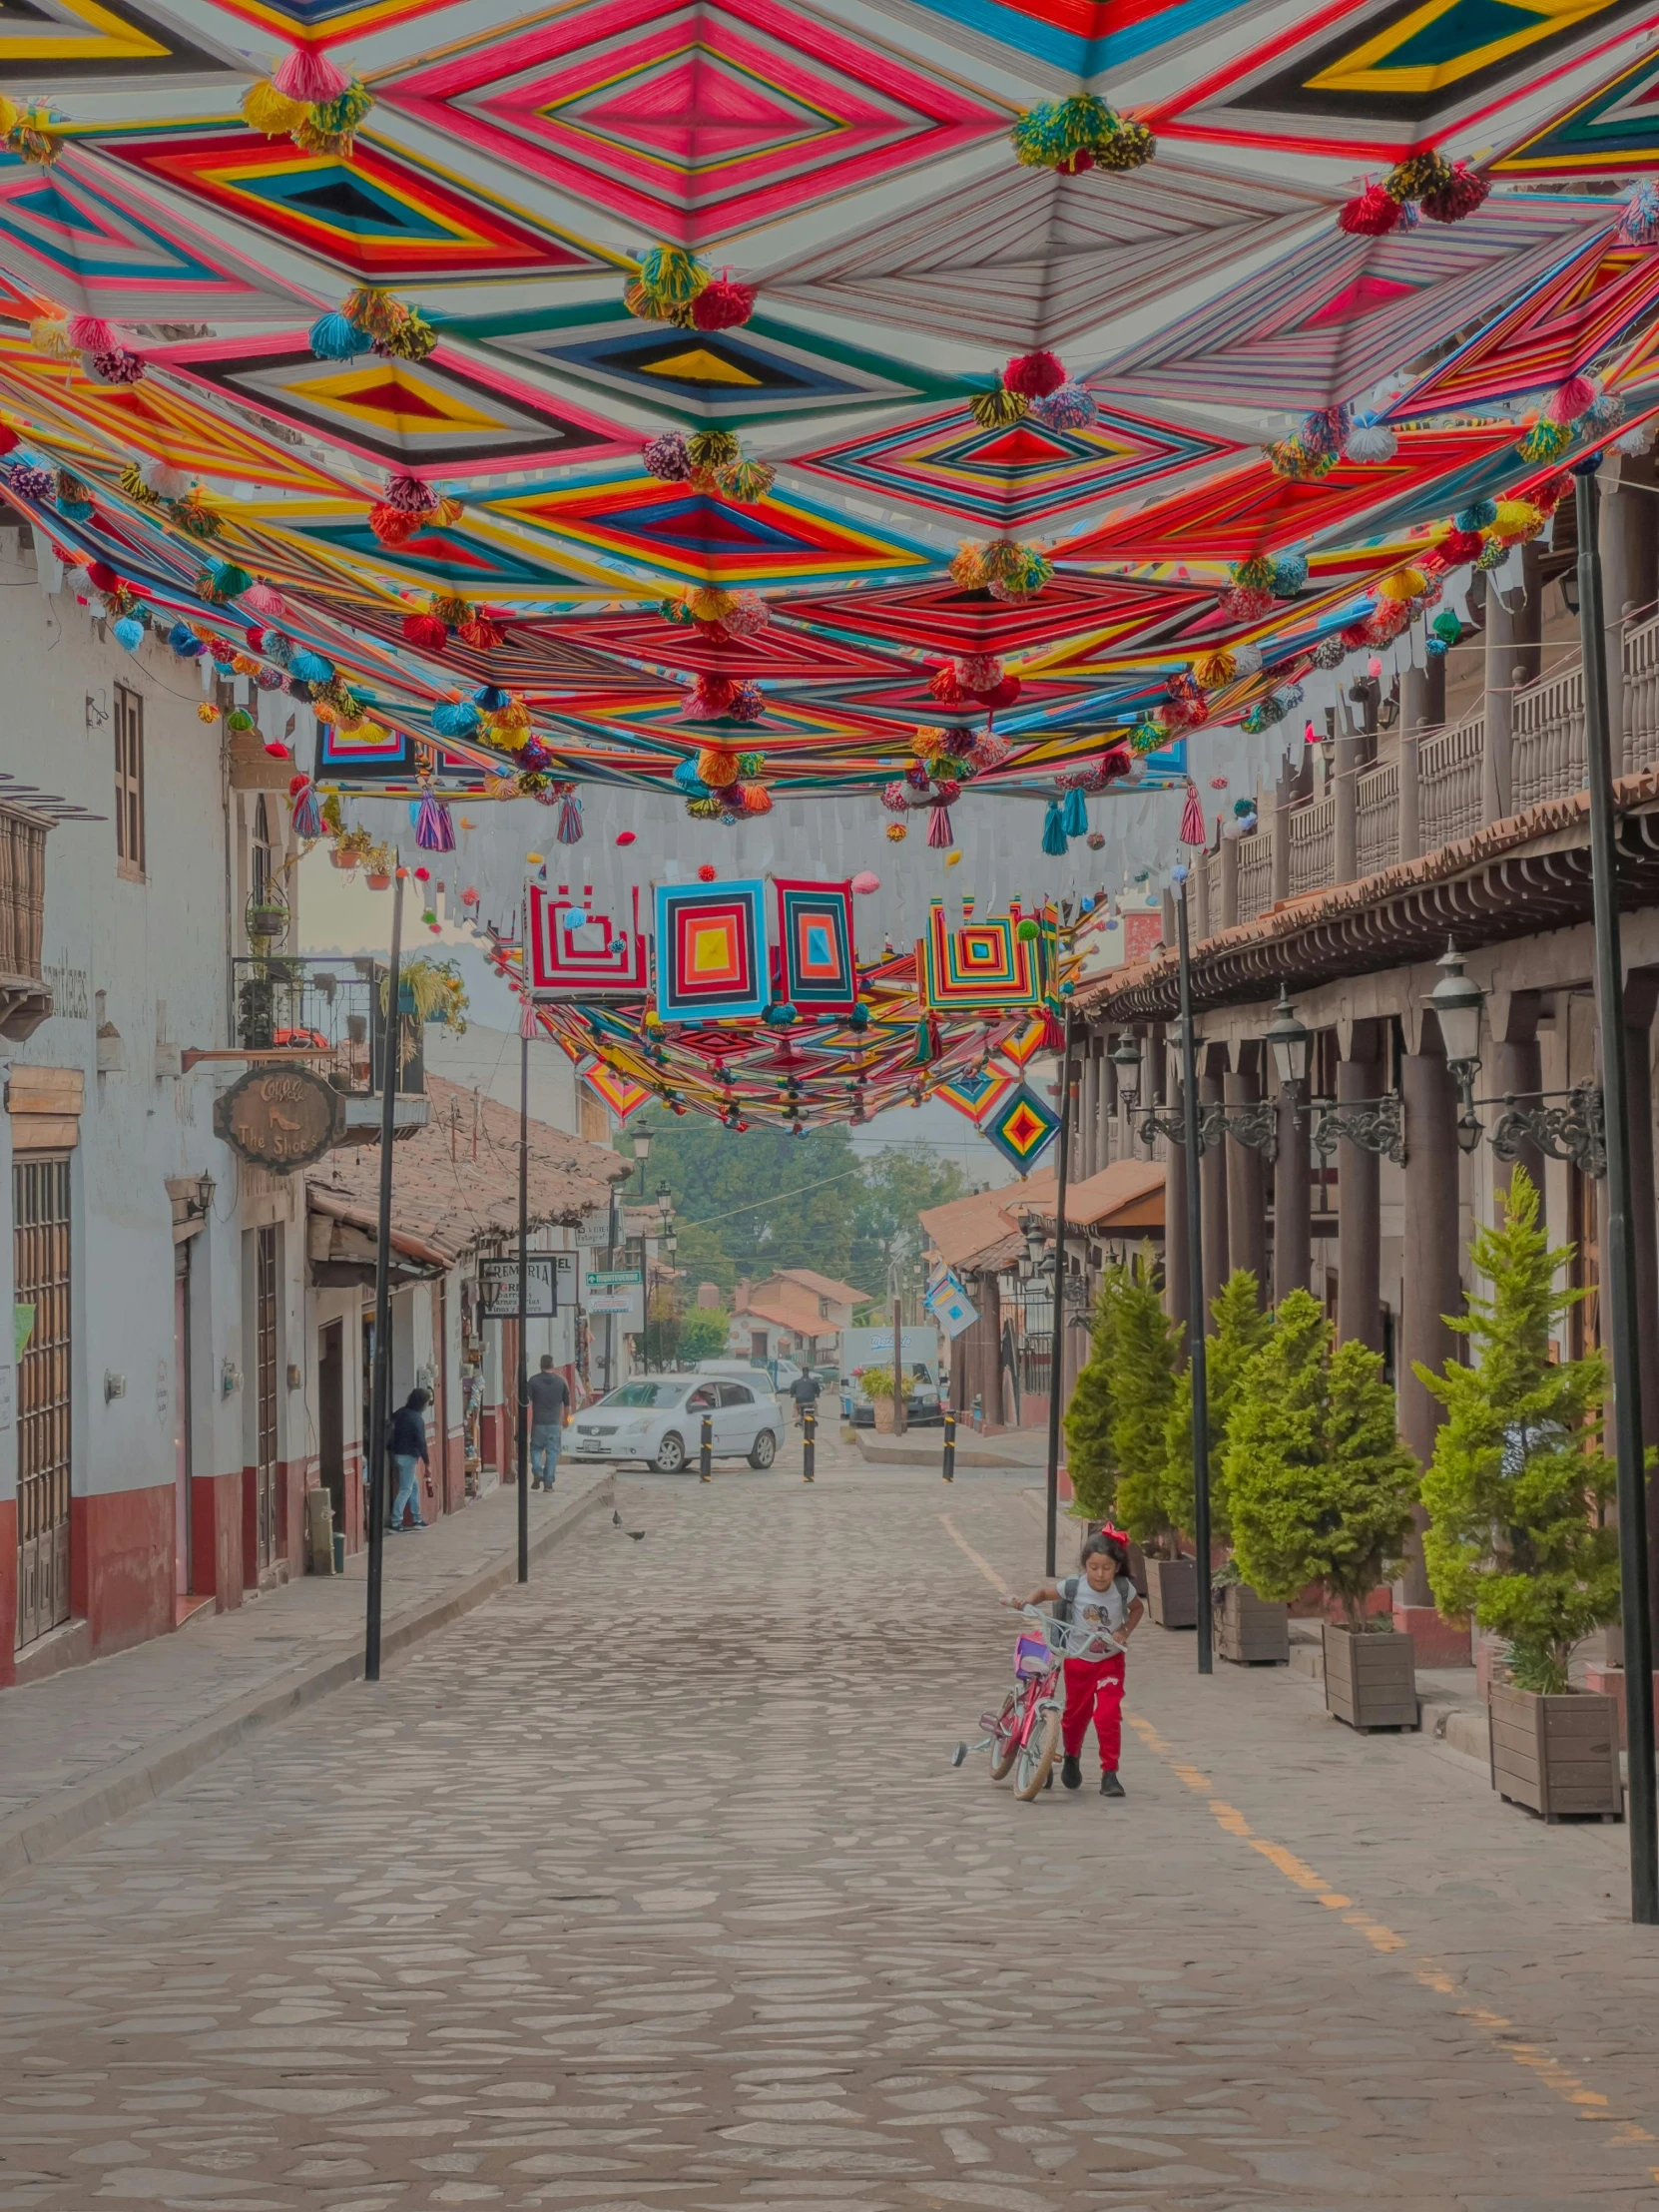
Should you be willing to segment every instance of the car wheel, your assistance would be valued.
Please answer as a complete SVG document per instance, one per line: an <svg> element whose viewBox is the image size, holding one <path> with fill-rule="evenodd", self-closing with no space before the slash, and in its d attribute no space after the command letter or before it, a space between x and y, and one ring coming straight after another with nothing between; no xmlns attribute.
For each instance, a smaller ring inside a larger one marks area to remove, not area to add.
<svg viewBox="0 0 1659 2212"><path fill-rule="evenodd" d="M675 1431L665 1435L651 1464L659 1471L671 1474L683 1471L687 1460L686 1448L682 1437Z"/></svg>
<svg viewBox="0 0 1659 2212"><path fill-rule="evenodd" d="M776 1458L778 1438L772 1429L763 1429L758 1435L748 1457L752 1467L763 1470L771 1467Z"/></svg>

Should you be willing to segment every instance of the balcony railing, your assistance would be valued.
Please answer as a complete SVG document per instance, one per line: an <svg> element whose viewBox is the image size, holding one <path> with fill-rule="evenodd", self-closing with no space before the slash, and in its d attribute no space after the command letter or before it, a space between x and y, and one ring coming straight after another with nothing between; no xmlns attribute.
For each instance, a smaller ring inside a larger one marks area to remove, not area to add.
<svg viewBox="0 0 1659 2212"><path fill-rule="evenodd" d="M1659 615L1625 629L1623 644L1624 689L1623 739L1623 773L1632 774L1653 766L1659 755Z"/></svg>
<svg viewBox="0 0 1659 2212"><path fill-rule="evenodd" d="M42 972L42 937L45 899L46 843L52 819L10 806L0 806L0 1036L21 1042L52 1012L53 998Z"/></svg>
<svg viewBox="0 0 1659 2212"><path fill-rule="evenodd" d="M1419 800L1422 841L1426 850L1467 836L1480 827L1485 724L1483 708L1456 725L1423 738L1418 749Z"/></svg>
<svg viewBox="0 0 1659 2212"><path fill-rule="evenodd" d="M1335 878L1335 796L1328 795L1291 813L1288 819L1289 849L1288 886L1291 897L1329 886Z"/></svg>
<svg viewBox="0 0 1659 2212"><path fill-rule="evenodd" d="M1397 861L1399 848L1399 766L1395 760L1360 775L1357 781L1357 823L1356 845L1358 871L1362 876L1380 871Z"/></svg>
<svg viewBox="0 0 1659 2212"><path fill-rule="evenodd" d="M365 1096L381 1092L388 1028L400 1037L397 1091L411 1096L424 1094L422 1031L411 1000L405 1000L399 1021L390 1024L384 1002L387 967L367 956L271 956L234 959L232 999L233 1046L243 1051L266 1053L285 1049L312 1053L309 1063L349 1096Z"/></svg>
<svg viewBox="0 0 1659 2212"><path fill-rule="evenodd" d="M1514 813L1582 789L1585 773L1585 714L1582 665L1576 663L1514 693L1511 746L1512 806Z"/></svg>
<svg viewBox="0 0 1659 2212"><path fill-rule="evenodd" d="M1239 920L1243 922L1255 919L1271 907L1273 899L1274 829L1264 827L1240 840L1238 887Z"/></svg>

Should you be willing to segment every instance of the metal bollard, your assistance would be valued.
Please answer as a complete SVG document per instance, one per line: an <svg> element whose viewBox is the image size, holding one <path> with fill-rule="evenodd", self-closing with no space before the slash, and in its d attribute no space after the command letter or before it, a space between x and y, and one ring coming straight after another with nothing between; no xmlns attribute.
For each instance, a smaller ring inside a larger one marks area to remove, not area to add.
<svg viewBox="0 0 1659 2212"><path fill-rule="evenodd" d="M700 1448L700 1480L705 1483L712 1480L712 1415L708 1412L702 1414Z"/></svg>
<svg viewBox="0 0 1659 2212"><path fill-rule="evenodd" d="M947 1483L953 1483L955 1467L955 1438L956 1418L954 1410L946 1408L943 1418L943 1448L942 1479Z"/></svg>
<svg viewBox="0 0 1659 2212"><path fill-rule="evenodd" d="M816 1408L810 1404L803 1408L804 1445L803 1450L803 1479L810 1484L816 1481Z"/></svg>

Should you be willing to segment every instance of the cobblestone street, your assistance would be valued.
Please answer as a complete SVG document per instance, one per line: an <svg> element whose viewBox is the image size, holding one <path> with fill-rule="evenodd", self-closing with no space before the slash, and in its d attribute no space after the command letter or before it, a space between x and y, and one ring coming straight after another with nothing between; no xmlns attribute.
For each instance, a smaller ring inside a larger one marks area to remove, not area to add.
<svg viewBox="0 0 1659 2212"><path fill-rule="evenodd" d="M1043 1524L1030 1474L965 1473L951 1491L919 1472L860 1468L830 1447L815 1489L793 1472L619 1478L623 1531L596 1512L510 1590L402 1657L379 1686L349 1685L0 1893L6 2068L0 2206L144 2205L207 2212L483 2205L839 2212L889 2207L1335 2208L1373 2203L1467 2211L1659 2202L1659 1942L1628 1928L1623 1828L1544 1828L1498 1803L1471 1764L1421 1738L1358 1738L1326 1719L1317 1686L1280 1670L1193 1677L1193 1640L1144 1626L1131 1655L1124 1805L1056 1789L1029 1807L948 1756L1003 1688L1012 1628L995 1597L1038 1577Z"/></svg>

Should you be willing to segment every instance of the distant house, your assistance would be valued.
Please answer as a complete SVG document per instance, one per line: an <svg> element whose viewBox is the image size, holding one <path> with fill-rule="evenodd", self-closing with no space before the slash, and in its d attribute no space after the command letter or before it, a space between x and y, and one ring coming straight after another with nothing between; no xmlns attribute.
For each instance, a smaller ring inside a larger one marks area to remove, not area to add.
<svg viewBox="0 0 1659 2212"><path fill-rule="evenodd" d="M756 1285L740 1280L734 1296L733 1349L761 1363L788 1356L807 1366L837 1359L841 1332L851 1326L854 1313L870 1303L872 1295L806 1269L784 1270Z"/></svg>

